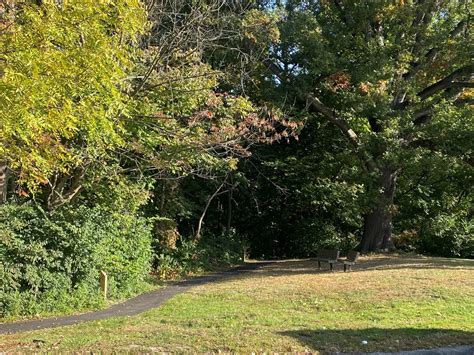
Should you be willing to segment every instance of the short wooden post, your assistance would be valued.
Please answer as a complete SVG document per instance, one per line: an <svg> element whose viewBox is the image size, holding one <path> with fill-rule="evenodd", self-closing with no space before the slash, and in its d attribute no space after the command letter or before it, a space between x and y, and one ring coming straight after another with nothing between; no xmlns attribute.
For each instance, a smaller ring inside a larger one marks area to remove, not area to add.
<svg viewBox="0 0 474 355"><path fill-rule="evenodd" d="M108 280L107 275L104 271L100 271L99 279L100 287L101 290L104 296L104 299L107 299L107 294Z"/></svg>

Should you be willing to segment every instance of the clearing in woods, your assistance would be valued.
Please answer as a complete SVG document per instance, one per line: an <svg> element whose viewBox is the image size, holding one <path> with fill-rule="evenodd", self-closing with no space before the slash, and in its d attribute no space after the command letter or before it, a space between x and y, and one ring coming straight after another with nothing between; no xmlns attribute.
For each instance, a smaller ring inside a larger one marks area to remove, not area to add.
<svg viewBox="0 0 474 355"><path fill-rule="evenodd" d="M57 350L96 351L144 351L205 352L318 351L322 352L345 351L390 351L474 344L474 260L420 257L416 256L370 256L362 259L353 272L343 273L339 264L335 273L317 270L317 263L311 260L292 260L276 262L242 273L231 274L207 284L192 288L168 301L162 306L131 317L116 317L64 327L0 336L0 351Z"/></svg>

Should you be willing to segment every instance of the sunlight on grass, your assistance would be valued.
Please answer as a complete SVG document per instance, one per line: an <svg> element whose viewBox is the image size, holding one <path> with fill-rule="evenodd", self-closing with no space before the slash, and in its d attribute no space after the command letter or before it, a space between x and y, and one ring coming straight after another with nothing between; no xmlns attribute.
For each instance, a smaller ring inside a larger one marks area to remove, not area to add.
<svg viewBox="0 0 474 355"><path fill-rule="evenodd" d="M5 336L0 336L0 351L37 350L89 350L158 351L237 351L241 352L262 351L355 351L396 350L455 345L472 343L474 334L474 260L410 257L365 257L353 273L318 271L314 262L310 260L277 262L254 272L196 288L169 301L162 307L131 318L116 318L67 327Z"/></svg>

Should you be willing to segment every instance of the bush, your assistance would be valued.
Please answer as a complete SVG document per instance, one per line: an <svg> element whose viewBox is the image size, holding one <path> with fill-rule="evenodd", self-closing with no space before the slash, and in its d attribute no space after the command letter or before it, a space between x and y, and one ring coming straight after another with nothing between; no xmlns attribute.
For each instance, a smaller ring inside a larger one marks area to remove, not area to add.
<svg viewBox="0 0 474 355"><path fill-rule="evenodd" d="M398 234L393 236L393 240L394 244L397 249L402 250L406 252L416 252L420 250L420 237L416 230L405 230Z"/></svg>
<svg viewBox="0 0 474 355"><path fill-rule="evenodd" d="M119 298L129 296L142 287L150 268L151 252L151 230L145 219L134 215L114 213L98 208L79 207L62 209L50 215L34 204L0 206L0 293L0 316L29 315L85 308L98 307L103 303L98 291L98 275L100 270L107 272L109 277L109 298Z"/></svg>
<svg viewBox="0 0 474 355"><path fill-rule="evenodd" d="M172 249L155 246L155 253L154 262L155 270L158 276L163 279L170 279L175 277L188 275L206 270L210 270L217 266L230 265L243 261L243 251L244 249L242 239L240 239L233 230L233 233L216 235L208 234L203 236L201 240L197 241L181 238L176 249Z"/></svg>
<svg viewBox="0 0 474 355"><path fill-rule="evenodd" d="M423 227L420 234L420 252L427 253L434 255L449 257L453 257L474 258L474 223L472 219L460 214L440 214L426 223Z"/></svg>

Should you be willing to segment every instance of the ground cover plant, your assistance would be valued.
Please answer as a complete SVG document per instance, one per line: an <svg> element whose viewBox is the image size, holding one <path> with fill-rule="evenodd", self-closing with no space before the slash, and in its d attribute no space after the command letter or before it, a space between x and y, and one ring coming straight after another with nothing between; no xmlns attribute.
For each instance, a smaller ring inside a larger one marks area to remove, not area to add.
<svg viewBox="0 0 474 355"><path fill-rule="evenodd" d="M290 260L273 263L253 272L194 289L168 301L164 306L130 318L115 318L68 327L0 336L0 351L55 350L95 351L192 352L261 352L308 351L325 353L335 351L388 351L467 344L471 344L474 334L474 261L424 257L408 256L376 256L364 258L354 272L343 273L340 266L336 273L318 271L313 260Z"/></svg>

